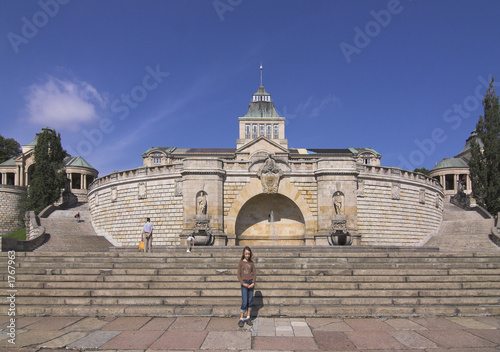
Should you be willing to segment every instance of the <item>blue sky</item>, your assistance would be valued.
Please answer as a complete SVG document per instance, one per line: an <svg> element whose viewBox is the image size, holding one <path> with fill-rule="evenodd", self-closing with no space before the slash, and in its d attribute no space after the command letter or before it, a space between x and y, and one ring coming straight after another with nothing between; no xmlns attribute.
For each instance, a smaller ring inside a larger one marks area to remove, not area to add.
<svg viewBox="0 0 500 352"><path fill-rule="evenodd" d="M498 19L500 2L494 0L472 1L450 0L271 1L241 0L137 1L55 0L26 1L4 0L0 2L0 77L1 135L28 144L42 127L49 126L61 134L64 148L73 155L81 155L104 176L114 170L132 169L142 165L141 153L154 146L234 148L238 137L238 117L245 114L252 95L260 84L259 64L263 62L263 79L266 90L271 94L278 112L287 118L286 133L290 148L327 148L372 147L383 155L382 165L412 169L424 166L430 169L444 157L452 157L460 151L482 112L481 101L492 75L500 82L500 27Z"/></svg>

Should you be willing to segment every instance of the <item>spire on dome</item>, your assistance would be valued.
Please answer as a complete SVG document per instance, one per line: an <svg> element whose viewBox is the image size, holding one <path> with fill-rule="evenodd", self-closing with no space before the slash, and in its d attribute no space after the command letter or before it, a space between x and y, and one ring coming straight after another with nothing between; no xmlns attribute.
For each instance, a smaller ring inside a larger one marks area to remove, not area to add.
<svg viewBox="0 0 500 352"><path fill-rule="evenodd" d="M260 68L260 86L263 86L263 68L262 63L261 61Z"/></svg>

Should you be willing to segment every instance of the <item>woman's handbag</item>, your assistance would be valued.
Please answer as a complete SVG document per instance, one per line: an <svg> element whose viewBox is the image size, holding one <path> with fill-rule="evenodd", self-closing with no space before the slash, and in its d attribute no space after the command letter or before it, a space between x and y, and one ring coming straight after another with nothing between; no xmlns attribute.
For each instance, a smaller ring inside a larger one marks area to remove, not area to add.
<svg viewBox="0 0 500 352"><path fill-rule="evenodd" d="M137 250L142 251L143 251L145 247L145 243L141 234L141 241L139 243L139 249Z"/></svg>

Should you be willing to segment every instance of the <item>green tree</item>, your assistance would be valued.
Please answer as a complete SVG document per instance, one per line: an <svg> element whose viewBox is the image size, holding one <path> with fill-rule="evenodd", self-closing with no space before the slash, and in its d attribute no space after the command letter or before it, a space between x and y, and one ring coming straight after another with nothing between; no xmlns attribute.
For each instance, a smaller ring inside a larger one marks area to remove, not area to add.
<svg viewBox="0 0 500 352"><path fill-rule="evenodd" d="M60 195L60 191L65 185L66 179L63 161L67 154L63 149L61 145L61 137L56 131L45 127L37 136L37 140L34 152L35 167L32 179L29 188L27 203L27 210L34 210L37 214L44 208L57 200Z"/></svg>
<svg viewBox="0 0 500 352"><path fill-rule="evenodd" d="M12 138L4 138L4 137L0 135L0 163L2 163L20 154L21 153L21 149L20 145L17 141Z"/></svg>
<svg viewBox="0 0 500 352"><path fill-rule="evenodd" d="M490 213L495 214L500 211L500 113L499 100L494 87L494 79L492 79L488 89L483 100L484 116L480 116L476 128L477 137L481 139L483 146L482 150L477 140L473 141L471 149L470 171L472 183L472 190L478 204L486 208Z"/></svg>
<svg viewBox="0 0 500 352"><path fill-rule="evenodd" d="M424 167L420 168L416 168L412 171L414 172L418 172L423 174L427 176L428 176L430 172L431 171Z"/></svg>

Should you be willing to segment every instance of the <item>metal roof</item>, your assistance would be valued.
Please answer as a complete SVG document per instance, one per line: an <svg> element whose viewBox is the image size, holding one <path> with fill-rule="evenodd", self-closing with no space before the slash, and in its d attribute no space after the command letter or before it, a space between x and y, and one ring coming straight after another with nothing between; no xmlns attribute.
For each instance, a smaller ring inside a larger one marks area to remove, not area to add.
<svg viewBox="0 0 500 352"><path fill-rule="evenodd" d="M377 151L372 148L348 148L349 150L355 154L359 154L365 152L371 152L381 156L381 154L377 152Z"/></svg>
<svg viewBox="0 0 500 352"><path fill-rule="evenodd" d="M156 150L161 151L167 154L169 154L173 152L173 151L177 149L176 147L152 147L150 148L141 155L144 156L151 152Z"/></svg>
<svg viewBox="0 0 500 352"><path fill-rule="evenodd" d="M243 117L253 117L262 118L277 117L281 117L276 111L273 103L270 99L270 94L266 92L264 86L260 85L257 92L253 94L253 97L258 96L269 96L269 101L260 99L254 100L250 102L248 110Z"/></svg>
<svg viewBox="0 0 500 352"><path fill-rule="evenodd" d="M462 156L471 150L472 144L473 141L477 142L480 148L484 148L484 145L482 141L477 135L476 131L473 131L467 140L465 145L461 152L454 157L460 157Z"/></svg>
<svg viewBox="0 0 500 352"><path fill-rule="evenodd" d="M16 165L15 158L10 158L12 159L7 160L4 162L0 164L0 166L14 166Z"/></svg>
<svg viewBox="0 0 500 352"><path fill-rule="evenodd" d="M432 171L441 169L452 168L469 168L469 165L465 159L461 158L446 158L442 160L435 166L435 167L430 170Z"/></svg>
<svg viewBox="0 0 500 352"><path fill-rule="evenodd" d="M174 154L233 154L236 150L235 148L177 148Z"/></svg>
<svg viewBox="0 0 500 352"><path fill-rule="evenodd" d="M64 165L67 167L80 167L92 169L96 169L93 167L86 161L81 157L77 156L78 157L73 157L69 156L64 159Z"/></svg>
<svg viewBox="0 0 500 352"><path fill-rule="evenodd" d="M353 154L350 150L345 148L343 149L332 149L310 148L290 148L289 151L293 154L344 154L348 154L352 155Z"/></svg>

